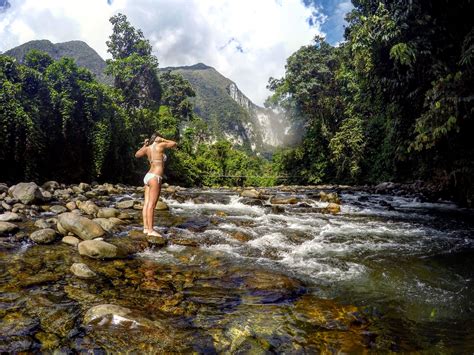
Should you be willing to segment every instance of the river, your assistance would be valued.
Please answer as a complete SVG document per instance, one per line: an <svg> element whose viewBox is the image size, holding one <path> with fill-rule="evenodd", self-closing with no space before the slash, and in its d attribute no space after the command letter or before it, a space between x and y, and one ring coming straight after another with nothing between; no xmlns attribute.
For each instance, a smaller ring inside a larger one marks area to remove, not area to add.
<svg viewBox="0 0 474 355"><path fill-rule="evenodd" d="M18 247L0 249L1 281L0 312L2 319L0 348L4 351L62 350L107 352L122 351L164 352L299 353L318 352L411 351L468 353L474 351L474 289L473 285L474 255L474 213L448 202L427 202L419 197L379 195L349 189L340 191L341 212L336 214L320 213L327 203L321 201L315 188L266 188L261 199L242 198L234 189L188 189L166 194L163 199L171 209L156 214L157 230L167 238L167 245L161 248L150 247L128 258L109 261L91 260L70 251L71 247L60 242L50 245L38 245L23 241ZM113 315L85 324L83 319L85 311L98 304L115 304L131 310L129 315ZM96 280L83 280L75 277L67 270L73 262L86 262L99 276ZM140 199L141 195L131 188L126 192L101 198L98 203L108 207L127 199ZM115 233L120 239L139 232L139 211L133 211L136 220ZM293 198L292 204L270 205L270 196Z"/></svg>

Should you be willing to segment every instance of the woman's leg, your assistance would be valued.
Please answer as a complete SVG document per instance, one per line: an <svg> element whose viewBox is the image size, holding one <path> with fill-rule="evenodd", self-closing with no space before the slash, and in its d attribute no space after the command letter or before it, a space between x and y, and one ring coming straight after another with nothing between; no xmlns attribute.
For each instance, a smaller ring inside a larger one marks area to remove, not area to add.
<svg viewBox="0 0 474 355"><path fill-rule="evenodd" d="M148 185L145 185L144 196L144 202L142 211L143 219L144 233L146 233L148 229L147 207L149 203L149 195L150 189Z"/></svg>
<svg viewBox="0 0 474 355"><path fill-rule="evenodd" d="M148 232L153 232L154 210L157 202L161 191L161 182L162 181L158 182L158 179L154 178L149 181L149 197L147 206L146 211L147 219L147 223L146 227L148 230Z"/></svg>

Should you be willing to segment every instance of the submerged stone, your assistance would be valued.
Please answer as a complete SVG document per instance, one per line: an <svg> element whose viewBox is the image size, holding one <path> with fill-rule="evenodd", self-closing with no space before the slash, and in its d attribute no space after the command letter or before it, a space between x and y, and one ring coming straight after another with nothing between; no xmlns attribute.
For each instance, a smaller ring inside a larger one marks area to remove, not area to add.
<svg viewBox="0 0 474 355"><path fill-rule="evenodd" d="M78 277L86 279L93 278L97 276L97 274L89 268L86 264L80 263L74 263L71 267L70 269L72 273Z"/></svg>
<svg viewBox="0 0 474 355"><path fill-rule="evenodd" d="M96 259L102 259L113 258L117 257L118 253L118 249L115 245L99 240L87 240L78 244L79 254L90 257Z"/></svg>
<svg viewBox="0 0 474 355"><path fill-rule="evenodd" d="M50 228L45 228L47 229L42 229L34 232L30 235L30 239L39 244L47 244L51 243L55 240L57 235L56 231Z"/></svg>

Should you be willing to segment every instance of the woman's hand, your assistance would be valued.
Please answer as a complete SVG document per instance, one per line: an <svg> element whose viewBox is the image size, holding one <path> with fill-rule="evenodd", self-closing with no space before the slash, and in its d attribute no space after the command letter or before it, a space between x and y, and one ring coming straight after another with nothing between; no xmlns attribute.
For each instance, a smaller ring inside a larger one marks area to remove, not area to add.
<svg viewBox="0 0 474 355"><path fill-rule="evenodd" d="M145 139L143 144L144 146L148 145L149 141L149 139Z"/></svg>

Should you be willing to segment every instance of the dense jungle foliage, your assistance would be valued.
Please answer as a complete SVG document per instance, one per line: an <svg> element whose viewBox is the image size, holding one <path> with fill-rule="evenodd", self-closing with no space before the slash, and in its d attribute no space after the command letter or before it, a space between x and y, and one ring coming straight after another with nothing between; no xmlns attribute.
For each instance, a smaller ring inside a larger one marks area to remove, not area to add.
<svg viewBox="0 0 474 355"><path fill-rule="evenodd" d="M190 100L195 94L192 87L178 72L158 72L158 62L142 32L136 29L120 14L112 17L113 31L107 44L113 59L107 61L106 75L115 79L113 87L100 84L92 74L67 58L56 60L39 51L30 51L21 64L7 56L0 56L0 128L2 132L0 143L0 181L13 182L22 180L101 181L139 183L147 162L135 160L133 154L147 136L157 129L167 138L178 140L179 150L172 151L166 173L172 183L187 185L244 184L249 185L333 183L372 184L384 181L410 182L418 179L429 183L450 196L471 206L474 193L474 141L469 134L473 132L474 90L474 30L472 18L474 2L468 0L427 2L419 0L396 1L353 0L354 8L348 15L344 42L334 48L319 36L288 58L284 78L271 78L268 87L274 92L265 105L284 111L303 136L300 144L276 151L272 163L232 146L226 141L213 141L216 127L209 127L194 111ZM251 176L241 180L240 175Z"/></svg>
<svg viewBox="0 0 474 355"><path fill-rule="evenodd" d="M107 45L113 59L107 61L106 74L114 78L113 87L99 83L89 71L76 65L72 59L64 58L55 61L48 54L35 50L29 51L21 64L9 56L0 55L0 128L2 132L0 143L0 181L8 182L57 180L62 182L99 181L122 182L139 184L148 167L146 161L134 159L134 153L156 129L166 137L179 141L179 148L171 152L166 174L172 183L187 185L241 184L264 185L273 183L269 162L236 149L224 141L213 142L206 123L193 113L193 109L189 99L195 95L191 86L181 75L164 71L159 75L157 58L153 55L151 46L141 31L134 28L122 13L111 18L113 32ZM244 180L239 178L242 174L252 176Z"/></svg>
<svg viewBox="0 0 474 355"><path fill-rule="evenodd" d="M278 79L271 78L268 87L275 93L265 102L269 106L282 108L298 127L305 131L302 143L295 147L279 151L274 157L276 171L292 176L292 183L340 182L345 183L375 183L389 180L407 182L419 179L427 182L459 200L471 205L474 194L474 142L472 138L474 105L474 29L473 24L474 2L468 0L452 1L397 0L393 1L353 0L354 10L347 16L348 24L345 33L346 41L336 48L317 36L312 44L301 48L287 60L285 77Z"/></svg>

